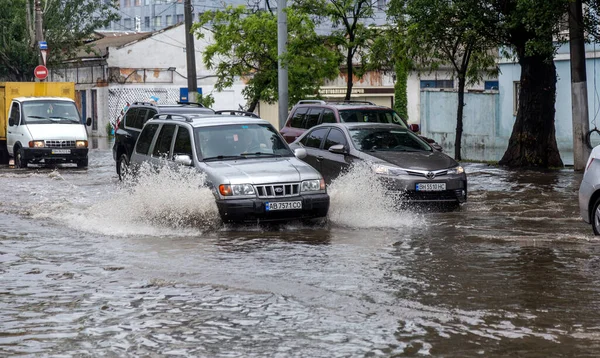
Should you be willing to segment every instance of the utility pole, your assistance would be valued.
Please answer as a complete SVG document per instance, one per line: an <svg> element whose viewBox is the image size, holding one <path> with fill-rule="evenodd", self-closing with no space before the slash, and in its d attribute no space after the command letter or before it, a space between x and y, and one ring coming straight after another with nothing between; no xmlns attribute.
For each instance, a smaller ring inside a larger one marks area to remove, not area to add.
<svg viewBox="0 0 600 358"><path fill-rule="evenodd" d="M187 79L188 85L188 102L197 102L197 89L196 66L195 56L194 37L191 31L193 18L191 0L185 0L184 7L184 15L186 38Z"/></svg>
<svg viewBox="0 0 600 358"><path fill-rule="evenodd" d="M573 139L573 149L574 171L583 171L591 150L586 142L586 135L589 131L589 123L588 100L584 35L583 22L582 0L570 1L569 8L569 33L570 55L571 77L572 115Z"/></svg>
<svg viewBox="0 0 600 358"><path fill-rule="evenodd" d="M39 47L40 42L43 41L43 28L42 24L43 18L42 20L41 0L35 0L35 6L34 4L35 12L35 39L36 43L35 46L38 51L40 50ZM41 57L41 52L38 55L38 64L43 64L43 61Z"/></svg>
<svg viewBox="0 0 600 358"><path fill-rule="evenodd" d="M277 33L278 39L278 58L279 56L278 65L278 108L279 128L282 128L285 124L288 114L288 98L289 94L288 87L288 70L283 64L281 58L287 51L287 39L288 35L287 22L287 16L285 12L286 4L286 0L278 0L277 13L278 29Z"/></svg>

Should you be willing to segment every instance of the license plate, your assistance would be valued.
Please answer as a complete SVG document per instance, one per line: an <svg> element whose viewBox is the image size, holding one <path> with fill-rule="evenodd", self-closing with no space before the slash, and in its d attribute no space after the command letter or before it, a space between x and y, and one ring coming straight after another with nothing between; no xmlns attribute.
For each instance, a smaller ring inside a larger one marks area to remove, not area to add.
<svg viewBox="0 0 600 358"><path fill-rule="evenodd" d="M446 183L417 183L416 186L416 191L442 191L446 190Z"/></svg>
<svg viewBox="0 0 600 358"><path fill-rule="evenodd" d="M302 201L292 201L288 202L269 202L265 203L266 211L285 210L295 210L302 209Z"/></svg>
<svg viewBox="0 0 600 358"><path fill-rule="evenodd" d="M53 149L52 152L52 154L70 154L71 152L71 150L69 149Z"/></svg>

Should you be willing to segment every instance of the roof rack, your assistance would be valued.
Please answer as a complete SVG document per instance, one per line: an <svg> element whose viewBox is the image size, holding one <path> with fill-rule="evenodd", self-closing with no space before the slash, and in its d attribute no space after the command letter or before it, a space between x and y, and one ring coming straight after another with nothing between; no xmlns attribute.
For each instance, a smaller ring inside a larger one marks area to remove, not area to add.
<svg viewBox="0 0 600 358"><path fill-rule="evenodd" d="M375 105L374 103L369 101L351 100L344 100L340 101L331 101L327 103L334 104L332 103L345 104L362 104Z"/></svg>
<svg viewBox="0 0 600 358"><path fill-rule="evenodd" d="M134 102L130 105L147 105L156 106L156 103L149 102L145 102L141 101L142 102Z"/></svg>
<svg viewBox="0 0 600 358"><path fill-rule="evenodd" d="M258 115L252 112L237 110L219 110L214 112L216 113L214 114L220 115L225 114L234 115L238 115L251 117L256 118L260 118Z"/></svg>
<svg viewBox="0 0 600 358"><path fill-rule="evenodd" d="M178 101L177 104L184 105L195 105L201 107L206 107L203 104L194 102L182 102Z"/></svg>
<svg viewBox="0 0 600 358"><path fill-rule="evenodd" d="M153 116L152 119L162 119L166 120L171 119L176 119L181 118L185 120L187 122L193 122L193 118L197 115L191 115L175 113L161 113Z"/></svg>
<svg viewBox="0 0 600 358"><path fill-rule="evenodd" d="M300 100L296 103L299 104L326 104L326 102L322 100Z"/></svg>

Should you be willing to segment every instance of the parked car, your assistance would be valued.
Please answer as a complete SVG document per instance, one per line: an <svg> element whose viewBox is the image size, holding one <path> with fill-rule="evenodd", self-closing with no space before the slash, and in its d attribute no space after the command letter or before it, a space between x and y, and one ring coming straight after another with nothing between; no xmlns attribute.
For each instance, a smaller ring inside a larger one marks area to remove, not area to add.
<svg viewBox="0 0 600 358"><path fill-rule="evenodd" d="M284 126L280 131L288 143L292 143L295 140L308 129L320 124L331 123L355 123L360 122L397 124L414 132L419 132L419 125L415 124L409 124L392 109L388 107L376 105L372 102L351 100L347 101L331 101L327 102L322 100L300 100L292 109ZM431 138L421 137L437 150L442 151L442 147Z"/></svg>
<svg viewBox="0 0 600 358"><path fill-rule="evenodd" d="M592 151L588 159L581 184L580 185L578 198L579 200L580 215L585 222L592 225L592 228L595 235L600 235L600 146L596 146Z"/></svg>
<svg viewBox="0 0 600 358"><path fill-rule="evenodd" d="M437 151L407 128L393 124L371 123L331 123L315 126L302 135L289 146L293 149L305 149L308 155L302 159L319 171L328 184L357 161L370 165L375 174L386 186L390 194L402 196L404 200L419 202L450 203L454 206L467 201L467 178L463 168L456 161L445 154Z"/></svg>
<svg viewBox="0 0 600 358"><path fill-rule="evenodd" d="M220 215L224 222L255 221L275 221L295 219L309 219L326 217L329 206L329 199L323 178L316 170L299 159L307 154L304 149L292 151L276 129L268 121L243 115L209 115L161 114L146 122L133 150L130 165L140 166L143 162L158 165L181 165L193 167L198 171L206 174L207 184L213 192Z"/></svg>
<svg viewBox="0 0 600 358"><path fill-rule="evenodd" d="M119 177L122 177L123 168L128 166L135 143L145 123L157 114L168 112L169 113L190 113L211 115L215 113L212 109L204 107L203 105L195 103L185 103L162 105L146 102L135 102L129 106L123 117L116 123L115 138L113 149L113 157L116 163L116 171Z"/></svg>

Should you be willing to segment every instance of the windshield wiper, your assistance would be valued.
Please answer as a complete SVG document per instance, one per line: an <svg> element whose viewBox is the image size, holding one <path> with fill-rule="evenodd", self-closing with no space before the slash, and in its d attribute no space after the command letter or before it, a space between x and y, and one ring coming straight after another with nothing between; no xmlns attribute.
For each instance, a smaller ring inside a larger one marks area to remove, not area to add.
<svg viewBox="0 0 600 358"><path fill-rule="evenodd" d="M48 117L39 116L35 115L29 115L25 117L29 118L42 119L48 119Z"/></svg>
<svg viewBox="0 0 600 358"><path fill-rule="evenodd" d="M220 155L218 156L211 157L205 158L203 160L204 162L208 161L227 160L243 159L247 159L246 157L239 155Z"/></svg>
<svg viewBox="0 0 600 358"><path fill-rule="evenodd" d="M268 156L283 157L283 155L281 154L272 153L258 152L254 152L250 153L242 153L239 155L244 156L254 155L261 156Z"/></svg>
<svg viewBox="0 0 600 358"><path fill-rule="evenodd" d="M79 121L75 119L71 118L64 117L60 116L52 116L48 118L52 119L67 120L75 123L79 123Z"/></svg>

